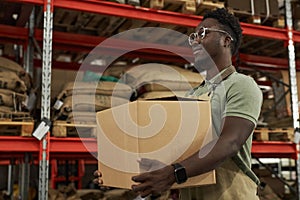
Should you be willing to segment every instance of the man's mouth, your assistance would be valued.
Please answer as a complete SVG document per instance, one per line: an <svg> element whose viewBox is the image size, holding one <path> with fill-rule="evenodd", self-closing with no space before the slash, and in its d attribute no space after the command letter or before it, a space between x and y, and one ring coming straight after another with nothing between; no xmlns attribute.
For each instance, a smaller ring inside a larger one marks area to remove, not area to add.
<svg viewBox="0 0 300 200"><path fill-rule="evenodd" d="M203 51L203 47L202 47L198 45L197 46L193 46L192 48L194 56L195 55L196 55L202 52L200 51Z"/></svg>
<svg viewBox="0 0 300 200"><path fill-rule="evenodd" d="M199 54L202 50L203 49L196 49L198 50L193 50L193 54L195 55Z"/></svg>

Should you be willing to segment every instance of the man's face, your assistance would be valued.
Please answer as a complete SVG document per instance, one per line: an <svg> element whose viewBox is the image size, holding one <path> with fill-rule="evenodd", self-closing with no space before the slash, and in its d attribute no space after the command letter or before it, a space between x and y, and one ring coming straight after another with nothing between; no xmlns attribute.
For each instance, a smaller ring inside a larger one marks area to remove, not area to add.
<svg viewBox="0 0 300 200"><path fill-rule="evenodd" d="M205 31L205 34L203 38L199 37L196 41L192 43L192 48L195 59L195 66L196 68L199 72L204 71L210 69L215 66L214 58L217 56L220 51L220 33L212 31ZM210 28L217 29L221 29L216 25L218 24L217 20L211 18L207 18L200 23L196 29L195 32L201 35L200 27Z"/></svg>

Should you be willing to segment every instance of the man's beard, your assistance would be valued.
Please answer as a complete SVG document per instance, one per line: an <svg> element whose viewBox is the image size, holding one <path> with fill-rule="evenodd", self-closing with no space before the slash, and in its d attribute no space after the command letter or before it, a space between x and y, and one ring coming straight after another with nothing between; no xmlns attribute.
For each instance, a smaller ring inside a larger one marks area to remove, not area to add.
<svg viewBox="0 0 300 200"><path fill-rule="evenodd" d="M200 73L204 71L207 71L214 68L212 67L215 67L215 65L212 59L211 58L208 54L206 55L200 54L202 55L195 55L195 61L194 66L196 70Z"/></svg>
<svg viewBox="0 0 300 200"><path fill-rule="evenodd" d="M194 57L194 66L196 70L200 73L204 71L208 71L215 68L216 66L213 60L210 55L203 46L202 44L198 44L192 46Z"/></svg>

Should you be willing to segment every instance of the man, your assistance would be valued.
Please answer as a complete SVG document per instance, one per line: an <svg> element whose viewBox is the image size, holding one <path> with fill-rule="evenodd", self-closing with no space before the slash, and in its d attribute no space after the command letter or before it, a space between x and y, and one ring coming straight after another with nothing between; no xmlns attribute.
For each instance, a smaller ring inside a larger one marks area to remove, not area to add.
<svg viewBox="0 0 300 200"><path fill-rule="evenodd" d="M213 130L217 137L207 146L205 151L201 150L185 160L179 163L175 163L154 171L144 173L131 178L138 184L132 186L133 191L139 192L142 197L159 194L170 189L171 186L176 182L180 184L184 182L190 177L196 176L215 169L216 171L216 184L203 186L180 189L180 198L184 200L193 200L236 199L249 200L258 199L257 192L257 185L259 181L255 175L251 170L251 152L252 134L258 119L262 102L262 94L259 88L253 79L240 73L235 72L232 62L232 57L237 51L241 43L242 31L238 20L224 8L208 12L196 29L196 33L191 34L189 38L189 42L192 47L195 57L195 68L200 71L207 70L206 81L188 94L192 96L196 96L207 94L211 97ZM102 183L100 178L97 182Z"/></svg>

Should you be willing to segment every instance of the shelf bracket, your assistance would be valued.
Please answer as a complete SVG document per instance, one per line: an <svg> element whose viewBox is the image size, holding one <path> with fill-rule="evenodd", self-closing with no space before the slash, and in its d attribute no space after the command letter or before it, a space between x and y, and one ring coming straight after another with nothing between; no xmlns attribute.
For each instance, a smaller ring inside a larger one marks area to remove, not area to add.
<svg viewBox="0 0 300 200"><path fill-rule="evenodd" d="M299 125L299 121L298 123L299 117L299 110L298 99L297 88L296 71L295 50L293 35L293 21L292 17L291 0L286 0L285 2L286 22L287 26L288 44L289 67L290 88L291 92L291 102L292 108L293 126L295 130ZM299 147L299 143L296 144L297 152L297 173L299 176L300 172L300 164ZM298 177L298 199L300 199L300 180Z"/></svg>
<svg viewBox="0 0 300 200"><path fill-rule="evenodd" d="M52 55L52 47L53 25L53 0L44 0L44 25L43 38L42 73L42 83L41 114L41 119L45 118L50 120L51 94L51 77ZM42 139L41 144L40 152L39 171L39 200L48 200L48 188L49 156L49 131L46 136Z"/></svg>

